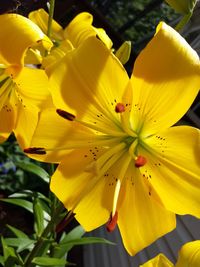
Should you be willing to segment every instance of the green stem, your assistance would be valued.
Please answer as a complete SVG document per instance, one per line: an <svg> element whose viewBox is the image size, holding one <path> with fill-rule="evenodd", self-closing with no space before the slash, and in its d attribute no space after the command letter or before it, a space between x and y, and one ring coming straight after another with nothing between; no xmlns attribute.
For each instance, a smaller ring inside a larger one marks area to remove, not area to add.
<svg viewBox="0 0 200 267"><path fill-rule="evenodd" d="M50 0L49 3L50 4L49 15L48 24L47 35L50 39L51 33L52 23L54 12L55 4L55 0Z"/></svg>
<svg viewBox="0 0 200 267"><path fill-rule="evenodd" d="M193 13L194 12L191 12L187 14L182 17L182 18L177 25L176 24L175 30L179 32L188 22L190 19Z"/></svg>
<svg viewBox="0 0 200 267"><path fill-rule="evenodd" d="M32 261L35 256L37 256L38 253L42 247L44 242L44 239L48 237L48 235L54 231L55 224L58 223L59 223L58 218L63 219L59 216L63 210L63 206L61 204L57 209L56 211L49 222L41 235L35 245L33 249L30 253L26 259L24 263L24 267L31 267L32 265Z"/></svg>

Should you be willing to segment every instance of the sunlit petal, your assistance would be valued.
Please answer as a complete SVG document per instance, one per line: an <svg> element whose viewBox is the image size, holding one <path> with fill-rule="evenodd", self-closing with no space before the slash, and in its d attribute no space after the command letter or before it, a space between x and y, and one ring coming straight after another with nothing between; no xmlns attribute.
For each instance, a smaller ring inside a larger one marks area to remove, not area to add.
<svg viewBox="0 0 200 267"><path fill-rule="evenodd" d="M176 226L175 214L172 213L166 210L154 201L149 190L139 175L139 171L134 169L133 164L129 170L125 177L126 181L122 187L121 197L122 201L120 208L118 212L119 216L119 220L118 224L122 237L124 245L128 252L132 255L134 255L142 249L146 247L163 235L173 230Z"/></svg>
<svg viewBox="0 0 200 267"><path fill-rule="evenodd" d="M29 13L29 19L39 26L43 33L47 34L48 26L48 22L49 16L47 12L43 9L40 9L33 11ZM55 20L52 20L51 31L51 37L55 40L62 40L63 38L63 31L62 26L58 24Z"/></svg>
<svg viewBox="0 0 200 267"><path fill-rule="evenodd" d="M135 131L140 132L140 135L145 136L155 133L159 130L170 126L178 121L190 107L198 92L200 87L200 78L199 80L200 70L199 57L195 52L178 33L169 26L162 22L157 26L157 32L154 37L149 43L136 60L131 80L134 91L133 96L132 123Z"/></svg>
<svg viewBox="0 0 200 267"><path fill-rule="evenodd" d="M4 26L0 28L0 55L1 63L8 65L23 65L23 60L25 52L28 48L43 45L46 49L50 49L52 45L51 41L45 36L38 26L28 19L20 15L16 14L6 14L0 16L0 24Z"/></svg>
<svg viewBox="0 0 200 267"><path fill-rule="evenodd" d="M112 47L112 42L111 40L106 33L104 29L98 28L92 26L93 18L91 14L86 12L82 12L75 17L64 30L64 38L69 39L75 47L77 47L89 37L91 36L95 36L97 35L104 43L109 49Z"/></svg>
<svg viewBox="0 0 200 267"><path fill-rule="evenodd" d="M199 267L200 259L200 241L198 240L196 241L195 241L187 243L183 246L179 252L177 263L176 262L175 267Z"/></svg>
<svg viewBox="0 0 200 267"><path fill-rule="evenodd" d="M159 254L159 255L145 263L139 266L142 267L172 267L174 266L172 262L167 259L164 254Z"/></svg>
<svg viewBox="0 0 200 267"><path fill-rule="evenodd" d="M28 107L18 102L17 113L17 117L16 124L14 130L15 135L18 141L18 142L22 148L30 146L30 142L32 138L33 134L37 124L38 118L39 109L35 106L30 104L29 105Z"/></svg>
<svg viewBox="0 0 200 267"><path fill-rule="evenodd" d="M98 153L94 148L91 152L89 149L73 151L66 156L61 163L52 177L51 182L51 189L70 211L80 200L80 202L75 211L77 219L87 231L95 228L103 224L108 220L110 213L108 209L109 202L108 200L105 207L102 202L104 197L110 196L108 189L106 185L105 177L99 181L98 185L94 187L92 191L89 192L89 194L83 195L83 192L90 188L91 184L95 178L93 172L88 172L85 167L93 160L93 156L92 152Z"/></svg>
<svg viewBox="0 0 200 267"><path fill-rule="evenodd" d="M187 126L176 126L168 129L155 136L153 136L145 140L145 150L141 147L138 153L145 155L148 163L141 169L141 172L143 179L149 182L152 188L152 198L154 195L154 190L158 193L162 203L163 203L164 207L178 214L191 214L200 217L200 197L199 199L200 191L200 160L199 156L200 146L200 132L198 129Z"/></svg>
<svg viewBox="0 0 200 267"><path fill-rule="evenodd" d="M47 107L52 106L52 100L49 89L49 83L48 78L44 70L37 69L33 68L24 67L23 69L16 79L14 80L16 84L16 88L15 89L17 92L21 101L25 106L31 104L36 106L40 108L41 109Z"/></svg>
<svg viewBox="0 0 200 267"><path fill-rule="evenodd" d="M55 108L50 108L42 111L39 117L38 124L33 137L32 141L30 145L32 147L44 147L47 151L46 155L33 155L33 157L39 159L43 161L54 162L60 162L62 158L67 154L70 149L81 146L88 147L90 141L94 140L95 143L95 135L91 132L86 129L75 122L72 122L65 120L58 115ZM70 136L70 138L66 137Z"/></svg>
<svg viewBox="0 0 200 267"><path fill-rule="evenodd" d="M7 133L1 133L0 131L0 143L2 143L9 137L10 133L11 132Z"/></svg>
<svg viewBox="0 0 200 267"><path fill-rule="evenodd" d="M12 91L11 90L9 100L7 97L7 99L3 104L2 108L0 111L0 116L1 120L0 127L0 132L3 133L11 133L15 126L17 114L17 109L16 104L18 101L18 100L14 91Z"/></svg>
<svg viewBox="0 0 200 267"><path fill-rule="evenodd" d="M51 67L47 71L50 78L52 96L56 107L66 110L80 118L85 119L92 124L99 124L102 129L106 127L116 129L120 129L119 122L119 115L115 111L115 107L117 103L122 101L122 97L129 80L127 73L116 57L107 49L103 43L94 37L90 37L78 48L66 54L64 58L56 64Z"/></svg>

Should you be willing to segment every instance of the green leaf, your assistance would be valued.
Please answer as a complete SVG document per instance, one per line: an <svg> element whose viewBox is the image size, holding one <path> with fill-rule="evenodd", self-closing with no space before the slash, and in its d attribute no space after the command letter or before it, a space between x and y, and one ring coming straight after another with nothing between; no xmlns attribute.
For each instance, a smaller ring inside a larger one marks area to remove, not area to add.
<svg viewBox="0 0 200 267"><path fill-rule="evenodd" d="M15 253L15 251L12 247L8 247L8 245L6 243L4 238L2 237L1 236L1 241L3 249L3 259L4 263L3 265L4 267L8 267L15 266L15 263L19 263L22 267L22 263L23 263L20 256L19 255Z"/></svg>
<svg viewBox="0 0 200 267"><path fill-rule="evenodd" d="M85 231L81 225L78 226L73 229L68 233L66 234L65 232L64 235L61 239L61 240L60 244L65 242L80 238L84 235Z"/></svg>
<svg viewBox="0 0 200 267"><path fill-rule="evenodd" d="M18 229L12 226L8 225L6 225L8 229L9 228L18 238L29 238L25 233Z"/></svg>
<svg viewBox="0 0 200 267"><path fill-rule="evenodd" d="M59 245L57 243L54 247L53 254L54 257L59 257L59 258L67 256L67 252L70 251L73 246L69 243L66 243L68 244L64 246L60 246L64 243L68 242L72 240L81 238L85 232L85 231L82 226L79 225L73 229L67 234L64 232L61 238Z"/></svg>
<svg viewBox="0 0 200 267"><path fill-rule="evenodd" d="M64 265L68 262L64 259L55 258L39 257L35 257L32 261L32 263L39 264L37 265L44 266L56 266L54 265L62 266L66 266Z"/></svg>
<svg viewBox="0 0 200 267"><path fill-rule="evenodd" d="M71 240L67 242L62 242L64 243L60 244L61 247L67 245L73 245L71 246L78 245L82 245L89 244L100 243L114 245L116 244L112 242L103 238L93 237L83 237L83 238Z"/></svg>
<svg viewBox="0 0 200 267"><path fill-rule="evenodd" d="M29 197L33 198L35 196L36 192L29 190L23 190L23 191L11 194L10 196L9 194L9 198L31 198ZM39 199L43 199L44 200L48 203L50 203L49 197L48 199L46 196L39 192L37 192L37 195Z"/></svg>
<svg viewBox="0 0 200 267"><path fill-rule="evenodd" d="M5 238L5 243L9 246L13 247L17 247L18 248L17 251L18 253L26 249L30 250L32 247L32 246L36 241L37 240L33 240L28 238Z"/></svg>
<svg viewBox="0 0 200 267"><path fill-rule="evenodd" d="M44 213L41 205L38 198L35 198L33 202L34 218L35 218L34 223L34 225L37 236L40 236L42 233L44 229Z"/></svg>
<svg viewBox="0 0 200 267"><path fill-rule="evenodd" d="M3 265L4 264L4 260L3 256L0 255L0 264Z"/></svg>
<svg viewBox="0 0 200 267"><path fill-rule="evenodd" d="M20 162L16 162L16 165L22 169L29 172L33 173L40 177L44 182L49 183L50 179L50 177L48 173L41 167L33 163L29 162L25 162L19 161Z"/></svg>
<svg viewBox="0 0 200 267"><path fill-rule="evenodd" d="M0 201L2 201L7 203L16 205L22 207L32 213L33 213L33 204L30 202L26 200L20 199L13 199L4 198L0 199Z"/></svg>

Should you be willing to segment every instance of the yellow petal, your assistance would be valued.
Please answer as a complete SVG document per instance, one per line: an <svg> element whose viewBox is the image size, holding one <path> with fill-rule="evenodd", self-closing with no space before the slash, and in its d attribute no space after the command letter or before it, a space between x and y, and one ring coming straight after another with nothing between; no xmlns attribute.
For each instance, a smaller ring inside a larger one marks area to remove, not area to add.
<svg viewBox="0 0 200 267"><path fill-rule="evenodd" d="M17 117L16 124L14 130L14 132L18 142L22 149L30 146L30 143L35 129L37 124L38 118L39 109L36 106L29 104L29 106L25 106L22 104L18 102L17 113Z"/></svg>
<svg viewBox="0 0 200 267"><path fill-rule="evenodd" d="M1 133L0 131L0 143L2 143L9 137L10 133L11 132L7 133Z"/></svg>
<svg viewBox="0 0 200 267"><path fill-rule="evenodd" d="M112 42L104 30L100 28L101 29L92 26L93 18L91 14L86 12L82 12L75 17L64 30L64 39L68 39L72 42L73 46L77 48L77 47L89 37L98 35L98 36L110 50L111 46L112 48Z"/></svg>
<svg viewBox="0 0 200 267"><path fill-rule="evenodd" d="M173 263L166 258L164 254L160 254L156 256L156 257L141 265L139 266L142 267L174 267Z"/></svg>
<svg viewBox="0 0 200 267"><path fill-rule="evenodd" d="M18 101L15 105L17 108L17 123L15 129L15 134L22 148L29 146L33 134L37 124L39 112L45 108L53 105L49 90L48 91L49 83L47 76L43 70L26 68L23 69L15 80L16 86L15 84L15 89Z"/></svg>
<svg viewBox="0 0 200 267"><path fill-rule="evenodd" d="M121 198L122 198L120 208L118 212L119 218L118 224L124 245L130 255L134 255L141 250L149 245L157 239L168 232L173 230L176 226L175 214L168 211L163 208L155 202L139 174L139 172L132 164L129 170L124 179L127 179L122 187Z"/></svg>
<svg viewBox="0 0 200 267"><path fill-rule="evenodd" d="M115 111L116 103L121 102L124 91L129 81L128 75L123 67L116 57L107 49L103 43L94 37L90 37L81 45L76 49L66 54L66 56L51 68L47 70L50 79L51 89L55 106L62 109L66 110L71 113L77 115L78 118L86 119L90 123L97 126L99 122L101 130L105 128L116 130L120 128L119 121L119 115Z"/></svg>
<svg viewBox="0 0 200 267"><path fill-rule="evenodd" d="M42 63L43 58L41 52L39 50L30 48L31 49L28 49L24 59L24 64L26 65L30 64L37 65Z"/></svg>
<svg viewBox="0 0 200 267"><path fill-rule="evenodd" d="M146 150L141 148L138 152L146 157L148 163L141 169L141 172L144 180L148 180L152 187L152 198L154 194L154 190L159 196L164 207L177 214L189 214L200 217L200 208L199 210L200 202L200 160L199 156L200 146L200 132L198 129L187 126L175 126L177 127L172 127L165 131L161 132L158 135L147 138L144 145Z"/></svg>
<svg viewBox="0 0 200 267"><path fill-rule="evenodd" d="M15 104L18 102L14 89L9 92L9 99L8 96L5 102L4 102L1 110L0 111L0 116L1 120L0 127L0 132L3 133L11 133L13 130L15 126L17 114L17 108Z"/></svg>
<svg viewBox="0 0 200 267"><path fill-rule="evenodd" d="M72 210L76 214L76 218L86 231L89 231L107 222L113 209L113 202L115 193L116 183L120 177L120 172L126 164L127 155L122 156L124 152L122 151L117 155L110 156L110 150L103 149L96 146L94 146L87 149L77 150L73 151L66 156L58 167L51 181L51 189L64 204L67 209ZM108 159L105 158L107 153Z"/></svg>
<svg viewBox="0 0 200 267"><path fill-rule="evenodd" d="M179 252L177 263L176 262L175 267L199 267L200 261L200 241L198 240L196 241L195 241L187 243L183 246Z"/></svg>
<svg viewBox="0 0 200 267"><path fill-rule="evenodd" d="M52 100L49 89L49 83L48 78L44 70L37 69L24 67L23 69L16 79L14 80L16 84L16 90L22 103L25 105L29 105L29 103L38 107L41 109L46 107L53 106L52 101Z"/></svg>
<svg viewBox="0 0 200 267"><path fill-rule="evenodd" d="M44 9L40 9L33 11L29 13L29 19L32 21L37 25L38 25L43 32L43 33L47 34L48 24L49 15L48 14ZM55 20L52 21L51 30L51 37L55 40L62 40L63 38L63 31L62 26L58 24Z"/></svg>
<svg viewBox="0 0 200 267"><path fill-rule="evenodd" d="M28 19L20 15L16 14L5 14L0 16L0 24L5 26L0 28L0 56L1 62L7 65L23 65L23 61L24 55L27 49L31 47L39 46L43 45L48 51L52 45L51 41L45 36L38 26Z"/></svg>
<svg viewBox="0 0 200 267"><path fill-rule="evenodd" d="M104 197L107 199L109 196L109 188L106 187L106 176L99 180L98 186L94 187L87 195L83 195L83 191L87 190L95 178L95 174L91 172L86 171L86 167L93 159L93 152L98 153L95 148L91 151L88 149L83 150L79 150L73 151L66 156L63 160L58 167L51 180L51 189L54 193L64 204L66 208L70 210L78 203L79 204L74 211L76 214L76 218L83 227L88 231L97 227L103 224L108 220L110 213L108 209L109 202L105 201ZM84 196L81 199L80 196Z"/></svg>
<svg viewBox="0 0 200 267"><path fill-rule="evenodd" d="M50 65L55 63L61 59L65 56L67 52L68 52L75 48L73 46L69 40L63 40L58 47L54 47L51 51L51 53L47 55L47 56L43 58L42 65L45 68L49 67Z"/></svg>
<svg viewBox="0 0 200 267"><path fill-rule="evenodd" d="M158 25L156 34L139 56L136 61L131 79L133 88L133 108L131 112L133 128L143 136L147 136L170 126L177 122L185 113L191 105L199 90L200 86L200 81L199 77L200 73L200 63L198 55L196 53L178 33L169 26L162 22Z"/></svg>
<svg viewBox="0 0 200 267"><path fill-rule="evenodd" d="M91 133L89 134L85 129L76 123L65 120L57 114L55 108L49 108L42 111L39 117L38 123L33 138L31 142L30 147L44 147L47 151L47 155L30 155L31 157L47 162L60 162L63 157L69 152L67 151L74 147L78 147L84 143L85 143L85 146L88 146L88 142L92 140L95 136Z"/></svg>

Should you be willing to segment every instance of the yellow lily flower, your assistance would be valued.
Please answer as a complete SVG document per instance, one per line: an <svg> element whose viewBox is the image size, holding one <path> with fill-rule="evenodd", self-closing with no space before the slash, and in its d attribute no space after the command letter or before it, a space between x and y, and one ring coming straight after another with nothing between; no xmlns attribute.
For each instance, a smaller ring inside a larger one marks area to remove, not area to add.
<svg viewBox="0 0 200 267"><path fill-rule="evenodd" d="M93 21L93 17L90 13L86 12L82 12L75 17L64 29L54 19L52 22L51 39L56 43L56 47L53 48L48 56L43 59L42 66L46 67L61 58L69 51L77 47L89 37L98 35L98 36L105 44L109 50L112 46L112 42L111 40L103 29L92 26ZM36 24L39 26L44 33L47 33L47 29L49 14L43 9L38 9L40 10L33 11L29 14L29 18Z"/></svg>
<svg viewBox="0 0 200 267"><path fill-rule="evenodd" d="M184 115L197 95L200 85L200 64L198 55L174 29L162 22L157 27L156 34L136 60L132 75L130 79L121 63L101 41L94 37L90 37L76 49L68 53L55 65L47 69L52 89L53 101L58 110L48 109L42 113L30 147L25 152L34 154L44 161L61 162L51 179L51 189L64 204L66 208L74 212L76 218L87 232L107 222L107 231L112 231L118 223L124 244L128 252L133 255L154 241L161 236L175 228L175 213L182 214L191 214L200 217L200 165L199 159L200 133L198 129L187 126L172 126Z"/></svg>
<svg viewBox="0 0 200 267"><path fill-rule="evenodd" d="M199 267L200 261L200 241L199 240L195 241L189 242L183 245L179 252L177 263L175 265L170 261L162 254L160 254L154 258L142 265L139 266L142 267Z"/></svg>
<svg viewBox="0 0 200 267"><path fill-rule="evenodd" d="M35 128L38 118L38 113L42 107L49 106L47 102L52 100L48 89L48 78L44 71L31 67L24 66L24 62L26 53L29 49L43 48L49 50L53 43L48 39L36 25L28 19L22 16L15 14L6 14L0 16L0 24L4 26L0 28L0 116L1 120L0 127L0 140L2 141L14 130L19 142L23 145L27 146Z"/></svg>
<svg viewBox="0 0 200 267"><path fill-rule="evenodd" d="M108 48L112 48L112 42L104 30L105 29L93 27L92 25L93 21L93 17L90 13L86 12L83 12L79 14L63 29L61 25L59 25L54 19L52 22L52 31L51 38L55 41L59 43L64 40L69 40L72 44L74 48L76 48L85 40L89 37L98 35L98 36L105 44ZM49 15L48 14L44 9L38 9L40 10L32 11L29 15L29 19L39 26L44 33L47 33L47 28Z"/></svg>

